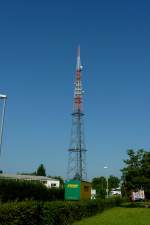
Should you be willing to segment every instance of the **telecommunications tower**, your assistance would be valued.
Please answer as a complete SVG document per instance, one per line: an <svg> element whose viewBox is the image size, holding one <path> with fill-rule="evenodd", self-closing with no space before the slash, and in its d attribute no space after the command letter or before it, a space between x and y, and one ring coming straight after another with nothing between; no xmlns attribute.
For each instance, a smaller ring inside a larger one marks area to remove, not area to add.
<svg viewBox="0 0 150 225"><path fill-rule="evenodd" d="M3 101L2 111L1 115L0 128L0 154L1 156L2 146L2 142L3 134L4 122L5 112L6 104L7 96L2 94L0 94L0 101Z"/></svg>
<svg viewBox="0 0 150 225"><path fill-rule="evenodd" d="M84 139L83 117L84 115L82 106L83 100L83 91L81 79L81 73L83 68L81 64L80 55L80 47L78 47L77 54L76 76L75 83L74 96L73 105L72 122L71 139L69 149L68 148L69 156L68 162L67 177L68 179L87 180L86 161L86 151Z"/></svg>

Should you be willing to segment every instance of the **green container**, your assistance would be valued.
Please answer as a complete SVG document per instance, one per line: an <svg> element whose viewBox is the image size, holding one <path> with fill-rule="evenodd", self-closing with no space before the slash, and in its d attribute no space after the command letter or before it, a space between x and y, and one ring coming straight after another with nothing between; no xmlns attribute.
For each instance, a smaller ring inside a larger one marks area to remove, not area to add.
<svg viewBox="0 0 150 225"><path fill-rule="evenodd" d="M65 183L65 200L73 200L90 199L91 197L91 184L89 182L76 180L67 180Z"/></svg>

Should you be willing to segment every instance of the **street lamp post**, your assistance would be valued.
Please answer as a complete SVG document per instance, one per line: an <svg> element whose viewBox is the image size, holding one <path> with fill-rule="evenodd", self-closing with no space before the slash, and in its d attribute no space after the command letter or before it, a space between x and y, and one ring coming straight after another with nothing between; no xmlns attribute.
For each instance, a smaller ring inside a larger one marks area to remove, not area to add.
<svg viewBox="0 0 150 225"><path fill-rule="evenodd" d="M106 197L108 200L108 191L109 193L108 186L109 188L108 180L108 176L106 172ZM108 169L108 167L106 166L104 166L104 169Z"/></svg>
<svg viewBox="0 0 150 225"><path fill-rule="evenodd" d="M2 145L3 132L4 122L5 112L6 106L6 102L7 96L5 95L0 94L0 100L3 100L2 113L1 117L0 132L0 153L1 155Z"/></svg>

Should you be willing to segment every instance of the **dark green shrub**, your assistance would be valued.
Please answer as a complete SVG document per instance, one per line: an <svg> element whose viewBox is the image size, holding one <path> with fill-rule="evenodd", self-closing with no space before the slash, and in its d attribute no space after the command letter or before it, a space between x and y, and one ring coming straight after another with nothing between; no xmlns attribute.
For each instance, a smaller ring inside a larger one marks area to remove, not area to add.
<svg viewBox="0 0 150 225"><path fill-rule="evenodd" d="M59 202L51 203L53 202L45 203L43 207L44 213L44 225L50 224L55 225L67 225L77 220L81 220L82 218L87 217L94 215L99 212L101 212L105 209L116 206L119 206L121 203L121 199L117 198L112 198L114 199L102 200L89 200L85 201L69 202Z"/></svg>
<svg viewBox="0 0 150 225"><path fill-rule="evenodd" d="M42 215L42 205L36 202L21 202L19 203L11 203L3 204L0 208L0 224L3 225L40 225L43 220Z"/></svg>
<svg viewBox="0 0 150 225"><path fill-rule="evenodd" d="M107 200L93 200L73 202L58 201L50 202L40 202L30 201L9 203L1 204L0 207L0 225L68 225L72 223L77 220L79 220L85 217L91 216L95 214L104 210L104 209L112 207L121 203L120 199L109 199Z"/></svg>
<svg viewBox="0 0 150 225"><path fill-rule="evenodd" d="M63 200L64 198L64 191L65 190L56 188L54 189L50 189L38 182L24 181L20 181L10 180L0 179L0 200L1 202L14 201L33 200L46 201Z"/></svg>

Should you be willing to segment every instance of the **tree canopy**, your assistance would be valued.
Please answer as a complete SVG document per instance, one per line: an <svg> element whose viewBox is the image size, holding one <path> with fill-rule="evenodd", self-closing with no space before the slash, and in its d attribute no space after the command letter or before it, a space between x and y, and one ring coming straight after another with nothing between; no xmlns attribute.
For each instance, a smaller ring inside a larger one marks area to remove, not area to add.
<svg viewBox="0 0 150 225"><path fill-rule="evenodd" d="M92 188L95 189L96 189L97 197L104 198L105 198L106 194L107 182L106 177L102 176L100 177L96 177L92 179ZM120 181L118 177L111 175L108 178L108 185L109 193L112 189L113 188L118 188Z"/></svg>
<svg viewBox="0 0 150 225"><path fill-rule="evenodd" d="M132 149L130 149L127 151L128 159L124 160L125 166L121 171L122 171L122 175L123 185L122 185L124 192L124 194L130 195L131 191L134 190L134 191L138 189L144 189L146 196L146 197L150 197L150 152L146 151L143 149L142 149L135 151Z"/></svg>
<svg viewBox="0 0 150 225"><path fill-rule="evenodd" d="M46 176L46 172L45 168L43 164L40 164L38 168L37 167L36 175L39 176Z"/></svg>
<svg viewBox="0 0 150 225"><path fill-rule="evenodd" d="M112 175L110 175L108 179L109 189L109 191L114 188L114 189L119 187L120 181L121 180L117 177Z"/></svg>

